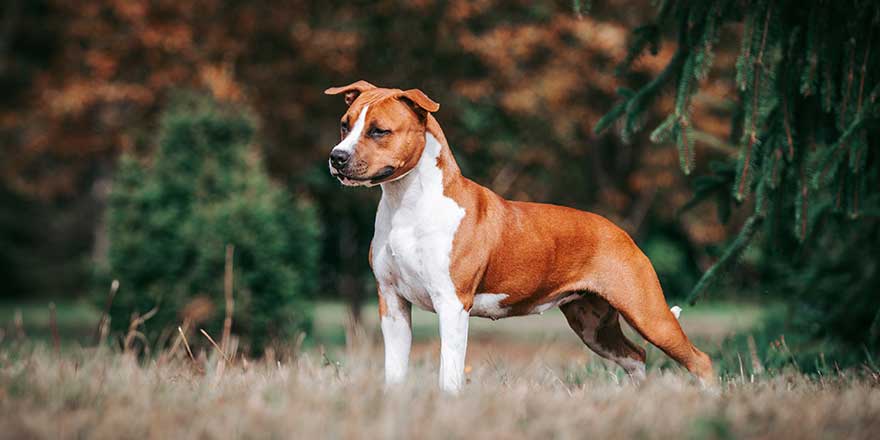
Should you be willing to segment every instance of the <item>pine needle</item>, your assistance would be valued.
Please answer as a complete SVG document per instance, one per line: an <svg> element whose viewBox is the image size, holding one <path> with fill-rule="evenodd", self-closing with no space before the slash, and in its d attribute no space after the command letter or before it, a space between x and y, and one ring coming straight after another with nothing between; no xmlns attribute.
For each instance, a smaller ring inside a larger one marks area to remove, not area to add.
<svg viewBox="0 0 880 440"><path fill-rule="evenodd" d="M727 248L719 260L705 272L690 294L687 300L691 305L695 305L697 301L715 281L721 271L734 262L748 246L758 230L763 218L761 215L753 214L745 223L737 236Z"/></svg>

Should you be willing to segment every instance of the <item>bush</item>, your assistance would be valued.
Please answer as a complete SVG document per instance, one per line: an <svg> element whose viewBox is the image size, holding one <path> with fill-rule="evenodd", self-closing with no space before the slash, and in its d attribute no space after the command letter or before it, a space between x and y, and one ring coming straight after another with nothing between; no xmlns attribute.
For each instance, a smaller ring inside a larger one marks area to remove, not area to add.
<svg viewBox="0 0 880 440"><path fill-rule="evenodd" d="M163 343L160 333L189 321L193 328L203 328L219 338L224 318L224 273L226 244L234 246L234 331L258 350L274 339L289 337L311 324L306 299L316 283L319 226L314 208L303 201L292 203L289 196L270 182L254 142L255 122L246 114L203 97L186 96L171 105L161 119L157 152L147 165L131 154L122 156L110 197L107 220L109 240L107 277L118 279L121 287L110 310L112 330L126 331L133 313L143 315L156 306L157 312L144 326L148 342Z"/></svg>

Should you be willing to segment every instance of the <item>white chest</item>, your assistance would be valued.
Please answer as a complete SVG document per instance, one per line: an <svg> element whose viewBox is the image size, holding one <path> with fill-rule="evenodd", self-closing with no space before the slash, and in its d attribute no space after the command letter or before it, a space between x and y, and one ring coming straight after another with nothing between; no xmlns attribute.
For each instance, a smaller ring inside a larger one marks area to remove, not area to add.
<svg viewBox="0 0 880 440"><path fill-rule="evenodd" d="M411 173L396 181L383 184L383 195L378 209L372 246L373 270L383 294L396 294L425 310L434 310L434 303L438 300L446 300L456 295L449 269L454 237L465 212L454 200L444 195L442 173L435 163L441 146L429 133L422 157Z"/></svg>

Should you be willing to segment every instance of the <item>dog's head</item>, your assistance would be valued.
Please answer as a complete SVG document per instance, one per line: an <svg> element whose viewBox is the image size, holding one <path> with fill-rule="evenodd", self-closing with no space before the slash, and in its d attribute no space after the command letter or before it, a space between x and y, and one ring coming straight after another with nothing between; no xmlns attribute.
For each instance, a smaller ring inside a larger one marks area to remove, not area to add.
<svg viewBox="0 0 880 440"><path fill-rule="evenodd" d="M406 90L379 88L365 81L359 81L346 86L329 88L324 92L330 95L343 94L348 108L340 120L340 142L331 150L329 162L331 174L348 186L371 186L400 178L409 172L417 164L425 145L425 135L428 113L438 111L439 105L417 89Z"/></svg>

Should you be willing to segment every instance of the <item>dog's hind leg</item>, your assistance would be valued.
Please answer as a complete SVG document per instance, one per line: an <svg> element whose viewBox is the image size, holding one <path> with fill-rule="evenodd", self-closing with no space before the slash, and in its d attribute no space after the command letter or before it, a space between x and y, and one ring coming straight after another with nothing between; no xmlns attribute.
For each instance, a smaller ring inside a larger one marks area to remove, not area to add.
<svg viewBox="0 0 880 440"><path fill-rule="evenodd" d="M613 361L620 365L637 383L645 379L645 350L628 339L623 333L620 325L618 312L608 302L592 293L588 293L583 298L560 306L570 326L575 332L590 349L602 357Z"/></svg>
<svg viewBox="0 0 880 440"><path fill-rule="evenodd" d="M617 309L626 321L649 342L656 346L700 379L704 385L710 386L716 383L716 379L710 358L691 343L683 331L674 313L667 304L658 279L649 261L642 253L639 258L624 267L628 267L628 271L616 271L618 275L624 272L628 275L606 279L603 291L598 292L613 308Z"/></svg>

